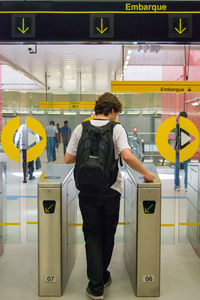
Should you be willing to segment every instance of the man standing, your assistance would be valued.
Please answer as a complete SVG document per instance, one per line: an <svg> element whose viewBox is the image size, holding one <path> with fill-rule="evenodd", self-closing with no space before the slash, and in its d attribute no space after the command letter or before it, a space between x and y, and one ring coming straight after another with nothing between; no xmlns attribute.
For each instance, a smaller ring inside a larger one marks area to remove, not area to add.
<svg viewBox="0 0 200 300"><path fill-rule="evenodd" d="M14 142L17 148L18 147L22 152L22 157L23 161L22 165L23 169L23 183L27 183L27 178L29 173L29 180L31 180L35 179L35 176L33 176L34 168L34 161L30 161L27 165L27 150L34 145L29 145L28 138L28 133L30 132L34 134L30 129L28 129L26 124L22 124L17 131L14 138ZM28 171L27 169L28 166Z"/></svg>
<svg viewBox="0 0 200 300"><path fill-rule="evenodd" d="M63 146L64 156L66 152L66 148L69 142L71 135L71 128L69 127L69 123L66 119L66 121L64 121L64 125L61 129L62 140L63 142Z"/></svg>
<svg viewBox="0 0 200 300"><path fill-rule="evenodd" d="M95 111L96 119L89 121L95 131L99 131L96 128L108 127L109 124L113 126L111 138L114 148L114 155L116 160L118 160L118 168L114 183L103 192L90 193L90 186L88 186L88 191L80 191L79 196L79 203L83 221L83 229L86 246L87 270L87 274L89 281L86 293L91 299L103 299L104 288L112 282L110 273L108 269L111 259L114 243L114 237L118 223L119 213L120 197L123 191L122 182L122 176L120 170L120 166L118 158L120 152L122 157L129 166L142 174L145 180L152 181L154 177L153 173L147 171L141 163L132 154L128 141L127 135L125 130L121 124L117 123L113 125L118 115L122 110L122 105L116 96L110 93L105 93L96 100ZM77 126L73 132L66 151L65 158L65 163L77 163L79 155L77 150L78 148L80 139L85 126L84 122ZM90 159L95 159L97 155L90 155Z"/></svg>
<svg viewBox="0 0 200 300"><path fill-rule="evenodd" d="M181 139L181 135L184 134L189 136L188 131L187 133L184 129L180 128L180 122L179 124L180 117L182 117L187 118L187 114L185 111L181 111L177 119L176 130L176 141L175 145L176 155L176 161L174 171L174 188L176 191L180 191L180 179L179 174L180 170L179 151L181 150L189 144L191 143L189 141L183 145L182 146ZM188 164L189 160L183 162L184 172L185 173L184 184L185 191L187 192L187 182Z"/></svg>
<svg viewBox="0 0 200 300"><path fill-rule="evenodd" d="M54 121L50 121L50 125L46 127L47 143L46 150L47 148L47 158L48 162L55 161L56 159L56 146L59 142L58 131L56 127L55 128L55 123Z"/></svg>
<svg viewBox="0 0 200 300"><path fill-rule="evenodd" d="M56 124L56 125L58 132L58 138L57 149L59 145L61 140L61 128L59 127L59 123Z"/></svg>

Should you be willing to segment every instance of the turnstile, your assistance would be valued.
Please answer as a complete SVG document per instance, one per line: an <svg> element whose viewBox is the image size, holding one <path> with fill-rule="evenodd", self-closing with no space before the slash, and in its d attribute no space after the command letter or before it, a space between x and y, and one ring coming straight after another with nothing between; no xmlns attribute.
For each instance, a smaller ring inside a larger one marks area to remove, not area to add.
<svg viewBox="0 0 200 300"><path fill-rule="evenodd" d="M3 253L3 241L4 227L2 226L3 222L4 218L3 215L3 211L5 203L5 186L6 174L5 172L6 162L0 162L0 223L2 223L0 226L0 257Z"/></svg>
<svg viewBox="0 0 200 300"><path fill-rule="evenodd" d="M189 224L189 226L187 226L187 237L197 254L200 256L200 226L199 228L200 220L200 165L198 162L188 163L188 182L187 203L187 221Z"/></svg>
<svg viewBox="0 0 200 300"><path fill-rule="evenodd" d="M0 257L3 253L3 248L4 238L5 230L5 226L2 226L2 225L4 221L4 212L6 197L6 189L5 185L6 181L6 162L0 162L0 223L2 223L0 226Z"/></svg>
<svg viewBox="0 0 200 300"><path fill-rule="evenodd" d="M62 295L71 272L75 262L76 252L76 217L77 209L76 205L77 199L77 189L76 191L73 175L73 165L52 165L47 166L42 173L38 186L38 214L39 218L38 233L38 284L39 296L60 296Z"/></svg>
<svg viewBox="0 0 200 300"><path fill-rule="evenodd" d="M160 246L161 242L160 238L161 232L161 184L156 169L153 165L144 165L147 169L155 174L155 180L151 183L145 183L143 177L138 173L128 167L126 167L127 172L125 172L124 189L124 220L125 224L124 229L124 251L125 263L129 274L130 280L137 296L160 296Z"/></svg>

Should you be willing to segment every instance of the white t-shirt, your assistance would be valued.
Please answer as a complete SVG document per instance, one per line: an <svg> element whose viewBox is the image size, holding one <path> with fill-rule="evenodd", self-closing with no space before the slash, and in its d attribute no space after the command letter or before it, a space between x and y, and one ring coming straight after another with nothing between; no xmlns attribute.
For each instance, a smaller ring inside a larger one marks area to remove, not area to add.
<svg viewBox="0 0 200 300"><path fill-rule="evenodd" d="M57 133L58 133L58 132L57 128L53 125L48 125L50 126L47 126L45 130L46 130L46 133L47 137L55 138Z"/></svg>
<svg viewBox="0 0 200 300"><path fill-rule="evenodd" d="M115 153L115 159L118 159L119 155L120 152L125 149L131 149L131 148L128 141L128 137L126 131L121 124L118 124L114 127L113 132L113 138ZM82 132L82 128L83 130L82 124L79 124L74 130L68 145L67 148L66 152L73 156L76 156L79 139L81 138ZM121 194L123 193L123 189L122 176L120 170L120 163L117 164L119 164L119 168L118 175L116 181L111 187L113 189L117 191ZM90 120L91 124L98 127L106 125L109 121L110 120L104 119L92 119L94 120Z"/></svg>

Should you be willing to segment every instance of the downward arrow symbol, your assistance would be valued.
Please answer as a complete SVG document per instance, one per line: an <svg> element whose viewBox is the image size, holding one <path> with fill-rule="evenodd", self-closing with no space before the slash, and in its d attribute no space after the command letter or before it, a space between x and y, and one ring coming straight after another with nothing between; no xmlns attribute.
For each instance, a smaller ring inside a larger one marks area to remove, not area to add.
<svg viewBox="0 0 200 300"><path fill-rule="evenodd" d="M107 27L103 29L103 18L101 18L101 26L100 30L97 26L96 29L102 34L106 31L108 27Z"/></svg>
<svg viewBox="0 0 200 300"><path fill-rule="evenodd" d="M26 33L26 31L30 28L28 27L27 26L25 30L25 27L24 22L24 18L22 18L22 28L18 27L18 29L22 34Z"/></svg>
<svg viewBox="0 0 200 300"><path fill-rule="evenodd" d="M174 29L180 34L182 34L186 29L186 27L182 29L182 21L181 23L182 19L180 17L179 22L179 29L178 29L175 27Z"/></svg>

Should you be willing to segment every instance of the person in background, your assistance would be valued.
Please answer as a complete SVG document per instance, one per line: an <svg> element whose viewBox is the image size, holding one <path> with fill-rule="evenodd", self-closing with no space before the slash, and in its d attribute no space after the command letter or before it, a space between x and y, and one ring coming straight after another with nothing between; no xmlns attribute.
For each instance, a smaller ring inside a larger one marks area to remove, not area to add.
<svg viewBox="0 0 200 300"><path fill-rule="evenodd" d="M63 146L64 156L66 152L66 148L69 142L71 135L71 128L69 127L69 123L66 119L66 121L64 121L64 125L61 129L61 133L63 144Z"/></svg>
<svg viewBox="0 0 200 300"><path fill-rule="evenodd" d="M57 146L59 142L58 131L56 127L55 128L55 123L54 121L50 121L50 125L46 127L47 143L46 150L47 148L47 162L55 161L56 159L56 144Z"/></svg>
<svg viewBox="0 0 200 300"><path fill-rule="evenodd" d="M176 161L174 171L174 188L176 191L180 191L180 179L179 174L180 170L179 151L183 149L185 147L190 143L189 141L183 145L182 146L181 139L181 133L185 133L184 134L189 136L188 131L187 133L184 129L180 128L180 122L179 124L180 117L182 117L187 118L187 114L185 111L181 111L177 119L176 130L176 140L175 144L176 156ZM185 175L184 180L184 186L186 193L187 191L187 180L188 168L188 164L189 160L183 162L184 171Z"/></svg>
<svg viewBox="0 0 200 300"><path fill-rule="evenodd" d="M35 176L33 176L34 168L34 161L31 161L27 163L27 150L31 148L34 145L29 145L28 138L28 134L30 131L33 135L34 133L29 129L27 127L26 123L24 124L22 124L17 131L14 137L14 142L15 146L19 148L22 152L22 156L23 162L22 161L23 173L23 183L27 183L27 178L29 173L29 180L31 180L35 179ZM38 138L39 140L39 135Z"/></svg>
<svg viewBox="0 0 200 300"><path fill-rule="evenodd" d="M59 127L59 123L56 124L56 125L58 132L58 140L57 149L61 141L61 128Z"/></svg>

